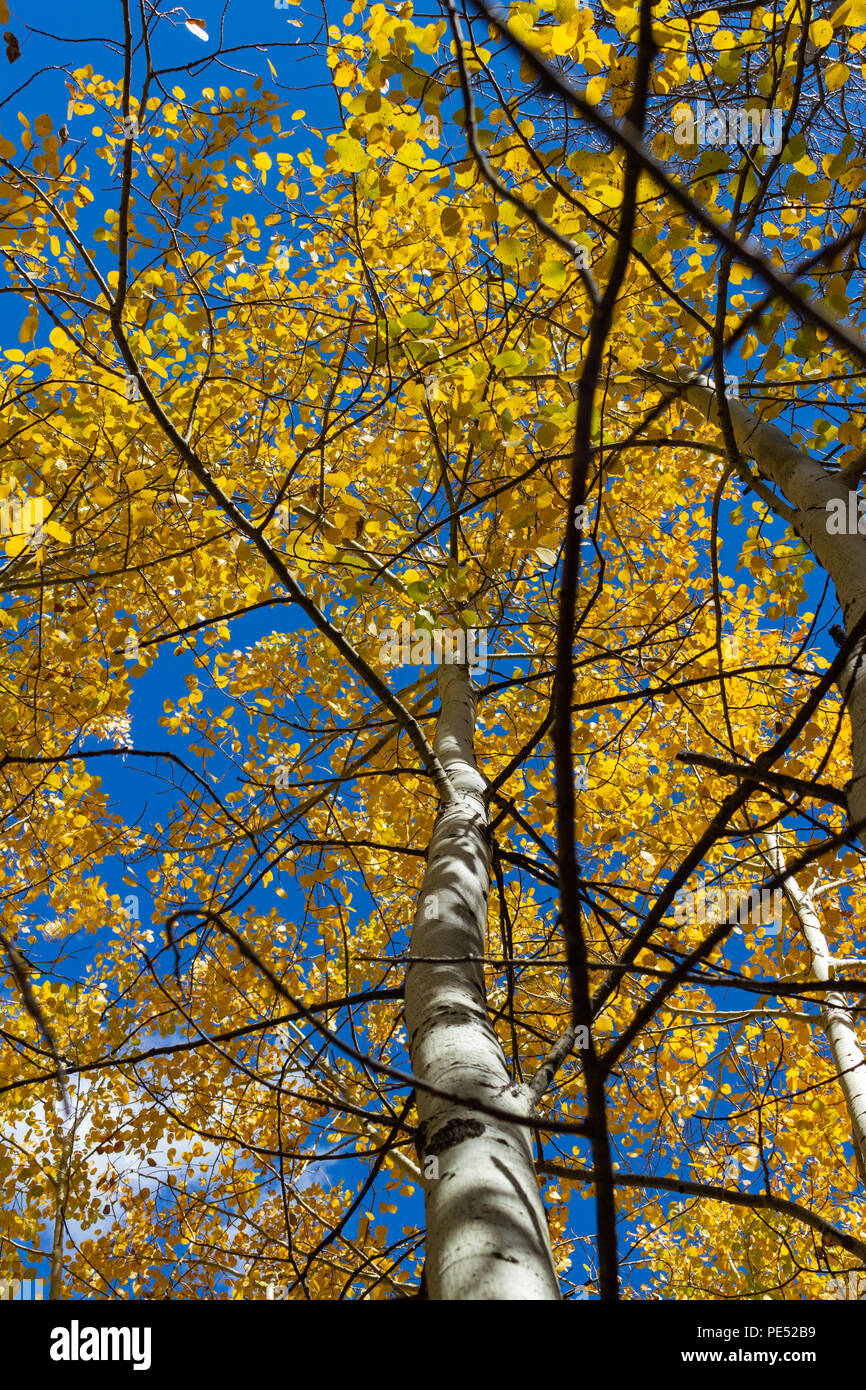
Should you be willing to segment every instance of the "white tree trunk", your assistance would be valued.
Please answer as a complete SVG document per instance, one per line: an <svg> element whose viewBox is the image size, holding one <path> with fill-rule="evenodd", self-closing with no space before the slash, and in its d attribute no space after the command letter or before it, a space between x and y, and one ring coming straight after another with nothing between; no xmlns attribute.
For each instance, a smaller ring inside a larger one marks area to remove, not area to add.
<svg viewBox="0 0 866 1390"><path fill-rule="evenodd" d="M866 611L866 535L829 534L827 502L842 500L847 514L850 491L837 474L831 474L791 442L775 425L761 422L737 399L727 400L737 445L744 457L754 459L762 476L777 486L795 512L793 524L835 586L844 619L845 633L850 633ZM862 641L845 667L839 682L851 721L853 778L846 791L852 823L866 822L866 662ZM715 390L702 378L697 378L685 389L685 398L712 422L719 423ZM866 846L866 829L860 829L860 840Z"/></svg>
<svg viewBox="0 0 866 1390"><path fill-rule="evenodd" d="M405 1013L413 1073L436 1087L525 1116L531 1113L526 1089L511 1082L503 1050L488 1015L482 964L473 959L485 955L491 838L484 783L474 758L475 702L467 667L443 665L439 670L440 713L433 746L457 794L453 805L440 807L429 848L427 867L411 937L411 956L464 959L442 964L419 963L408 966L405 990ZM419 1147L426 1207L426 1282L428 1297L435 1300L554 1300L560 1297L544 1210L535 1174L529 1130L418 1091L416 1101L421 1124Z"/></svg>
<svg viewBox="0 0 866 1390"><path fill-rule="evenodd" d="M858 1040L852 1015L842 994L828 992L824 997L821 1014L824 1030L843 1093L852 1129L852 1135L861 1178L866 1182L866 1061ZM795 878L791 877L784 881L784 889L797 914L811 959L811 978L823 983L831 979L832 961L817 910L810 894L799 887ZM771 862L777 873L784 868L784 856L779 846L776 830L767 834Z"/></svg>

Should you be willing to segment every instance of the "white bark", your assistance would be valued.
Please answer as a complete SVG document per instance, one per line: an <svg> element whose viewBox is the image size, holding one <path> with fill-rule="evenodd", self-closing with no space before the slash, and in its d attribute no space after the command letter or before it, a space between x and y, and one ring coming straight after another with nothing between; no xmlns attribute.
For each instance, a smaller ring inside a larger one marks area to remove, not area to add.
<svg viewBox="0 0 866 1390"><path fill-rule="evenodd" d="M426 1204L426 1281L428 1297L435 1300L556 1300L560 1295L532 1155L530 1131L419 1091L416 1102L421 1123L419 1150ZM442 665L439 669L441 708L433 747L457 794L453 804L440 806L429 849L427 868L411 937L410 954L419 957L481 957L485 952L491 844L485 787L474 758L475 702L467 667ZM488 1015L482 963L464 960L440 964L418 962L407 967L405 1011L413 1073L436 1087L526 1116L531 1112L526 1090L510 1081L506 1059Z"/></svg>
<svg viewBox="0 0 866 1390"><path fill-rule="evenodd" d="M829 534L827 502L842 501L847 515L850 491L837 474L832 474L792 443L784 433L771 423L762 423L737 399L727 400L737 445L744 456L756 460L760 474L778 487L796 514L792 524L834 584L848 635L866 612L866 535ZM845 789L852 823L866 821L866 664L863 643L859 644L838 681L851 720L853 779ZM702 378L695 378L684 393L686 400L714 423L719 423L714 389ZM866 830L859 831L861 842L866 846Z"/></svg>
<svg viewBox="0 0 866 1390"><path fill-rule="evenodd" d="M54 1301L61 1299L64 1253L63 1242L75 1139L78 1125L76 1102L76 1116L68 1123L68 1132L64 1133L61 1128L61 1145L56 1177L54 1181L55 1197L54 1222L51 1255L49 1287L49 1300Z"/></svg>
<svg viewBox="0 0 866 1390"><path fill-rule="evenodd" d="M828 991L821 1008L821 1016L830 1051L843 1093L852 1129L852 1135L861 1178L866 1182L866 1061L858 1040L853 1018L843 995ZM801 889L794 877L785 879L783 887L799 919L805 941L811 957L809 977L824 984L831 979L834 967L823 931L821 921L810 893ZM776 873L784 869L784 856L779 846L778 834L775 830L766 835L771 863Z"/></svg>

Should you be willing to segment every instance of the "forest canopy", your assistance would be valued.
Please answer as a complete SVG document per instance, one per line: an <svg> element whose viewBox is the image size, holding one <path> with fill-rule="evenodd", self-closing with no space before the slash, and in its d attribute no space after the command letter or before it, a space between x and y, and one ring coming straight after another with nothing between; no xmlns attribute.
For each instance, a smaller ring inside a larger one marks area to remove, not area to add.
<svg viewBox="0 0 866 1390"><path fill-rule="evenodd" d="M863 440L866 6L598 0L355 2L345 13L283 0L258 10L234 0L202 17L149 0L45 12L31 25L0 0L7 64L0 128L0 219L5 347L0 360L0 956L0 1277L43 1277L52 1299L825 1300L866 1291L866 1004L866 518Z"/></svg>

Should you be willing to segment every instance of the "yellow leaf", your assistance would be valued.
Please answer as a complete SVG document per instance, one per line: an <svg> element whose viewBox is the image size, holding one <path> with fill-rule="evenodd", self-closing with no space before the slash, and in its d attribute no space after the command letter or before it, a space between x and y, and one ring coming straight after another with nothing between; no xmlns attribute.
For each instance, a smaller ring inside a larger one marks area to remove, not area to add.
<svg viewBox="0 0 866 1390"><path fill-rule="evenodd" d="M845 63L839 62L831 65L826 71L824 75L825 83L829 91L834 91L844 85L850 75L850 70Z"/></svg>
<svg viewBox="0 0 866 1390"><path fill-rule="evenodd" d="M455 209L451 207L446 207L442 212L440 218L441 229L443 236L450 239L456 237L459 232L462 225L462 219L460 213Z"/></svg>
<svg viewBox="0 0 866 1390"><path fill-rule="evenodd" d="M603 79L598 76L594 76L587 85L585 96L588 104L595 105L599 103L604 95L605 87Z"/></svg>
<svg viewBox="0 0 866 1390"><path fill-rule="evenodd" d="M603 185L600 189L594 188L592 190L599 199L607 206L612 208L617 207L622 203L622 194L621 190L610 185Z"/></svg>
<svg viewBox="0 0 866 1390"><path fill-rule="evenodd" d="M414 142L404 143L398 154L399 162L411 169L418 169L422 168L426 158L425 152L421 146Z"/></svg>
<svg viewBox="0 0 866 1390"><path fill-rule="evenodd" d="M355 80L356 72L354 65L345 61L338 63L333 73L333 79L335 86L342 88L352 85Z"/></svg>
<svg viewBox="0 0 866 1390"><path fill-rule="evenodd" d="M72 534L58 523L48 520L45 524L45 530L56 539L64 543L69 543L72 539Z"/></svg>
<svg viewBox="0 0 866 1390"><path fill-rule="evenodd" d="M847 0L831 15L830 22L834 29L844 24L854 28L866 21L866 0Z"/></svg>
<svg viewBox="0 0 866 1390"><path fill-rule="evenodd" d="M30 314L23 322L19 331L19 342L28 343L32 341L35 336L38 326L38 316Z"/></svg>
<svg viewBox="0 0 866 1390"><path fill-rule="evenodd" d="M566 25L562 25L553 30L550 42L552 51L558 55L562 55L570 51L574 45L576 41Z"/></svg>
<svg viewBox="0 0 866 1390"><path fill-rule="evenodd" d="M49 343L56 349L62 351L72 351L75 347L75 343L69 336L64 329L56 326L49 332Z"/></svg>
<svg viewBox="0 0 866 1390"><path fill-rule="evenodd" d="M188 339L190 335L178 317L170 311L164 315L163 324L167 331L176 333L180 336Z"/></svg>
<svg viewBox="0 0 866 1390"><path fill-rule="evenodd" d="M369 161L364 149L358 141L349 136L343 135L334 140L333 148L337 154L340 168L345 171L351 173L361 172L367 168Z"/></svg>
<svg viewBox="0 0 866 1390"><path fill-rule="evenodd" d="M520 241L512 237L506 237L499 242L496 248L496 254L501 263L507 266L516 264L521 251Z"/></svg>
<svg viewBox="0 0 866 1390"><path fill-rule="evenodd" d="M567 276L567 267L557 260L548 260L542 264L539 274L542 283L553 289L561 289L565 283Z"/></svg>
<svg viewBox="0 0 866 1390"><path fill-rule="evenodd" d="M831 23L825 19L821 19L810 25L809 36L811 41L818 48L823 48L831 41L833 34L833 28Z"/></svg>

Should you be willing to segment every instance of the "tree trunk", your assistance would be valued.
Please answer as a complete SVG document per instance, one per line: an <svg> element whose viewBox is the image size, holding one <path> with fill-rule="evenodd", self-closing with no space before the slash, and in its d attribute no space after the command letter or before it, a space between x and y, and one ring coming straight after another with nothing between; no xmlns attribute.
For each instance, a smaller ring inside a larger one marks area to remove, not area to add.
<svg viewBox="0 0 866 1390"><path fill-rule="evenodd" d="M862 1181L866 1182L866 1061L858 1040L852 1015L842 994L826 993L821 1009L822 1022L845 1101L851 1125L856 1160ZM783 887L798 916L805 941L811 957L811 978L822 983L831 980L832 963L819 916L809 893L802 890L794 877L785 880ZM771 862L777 873L784 868L784 856L778 844L778 833L767 833Z"/></svg>
<svg viewBox="0 0 866 1390"><path fill-rule="evenodd" d="M49 1299L53 1301L59 1300L61 1296L63 1271L63 1241L73 1148L75 1138L76 1122L71 1120L68 1133L62 1136L57 1173L54 1183L55 1193L55 1208L49 1283Z"/></svg>
<svg viewBox="0 0 866 1390"><path fill-rule="evenodd" d="M441 708L433 746L457 794L453 806L440 805L428 853L427 867L411 937L411 956L461 958L443 964L415 963L407 967L405 1011L413 1073L438 1088L526 1116L532 1112L525 1088L512 1083L503 1051L488 1015L482 963L464 958L484 956L491 845L486 789L474 759L475 700L467 667L442 665L438 677ZM421 1125L418 1145L426 1203L426 1282L428 1297L437 1300L554 1300L560 1297L544 1210L535 1174L529 1130L418 1091L417 1104Z"/></svg>
<svg viewBox="0 0 866 1390"><path fill-rule="evenodd" d="M794 511L793 526L833 582L843 615L846 634L850 634L866 610L866 537L859 534L831 534L828 530L828 502L843 501L846 516L851 492L838 473L832 474L789 440L774 424L760 422L738 399L727 400L736 441L743 456L756 460L760 474L779 488ZM866 664L862 640L853 652L838 682L851 722L853 778L846 788L851 823L866 822ZM715 390L700 376L687 387L684 397L714 423L719 423ZM866 829L859 830L860 841L866 846Z"/></svg>

